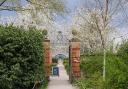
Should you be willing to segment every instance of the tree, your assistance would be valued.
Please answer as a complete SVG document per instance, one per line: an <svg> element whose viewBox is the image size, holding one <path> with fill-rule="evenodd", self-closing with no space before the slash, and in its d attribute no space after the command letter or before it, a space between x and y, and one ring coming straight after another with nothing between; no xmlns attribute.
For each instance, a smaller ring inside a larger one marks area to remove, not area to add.
<svg viewBox="0 0 128 89"><path fill-rule="evenodd" d="M53 0L55 1L51 0L26 0L23 2L32 4L36 7L35 8L39 10L40 9L41 10L42 9L43 10L47 8L47 9L51 9L51 11L56 10L54 11L61 12L63 9L64 11L64 5L62 1L60 0ZM23 8L22 2L24 1L21 0L1 0L0 4L1 8L0 6L0 11L3 10L7 10L11 11L15 10L16 11L21 11L30 10L32 9Z"/></svg>
<svg viewBox="0 0 128 89"><path fill-rule="evenodd" d="M95 47L93 46L95 45L97 49L97 44L100 43L100 48L102 47L104 55L103 61L104 59L103 66L103 80L105 80L105 72L106 58L107 44L109 33L113 28L117 27L119 23L115 25L113 25L114 22L113 19L116 18L114 17L119 15L116 13L121 13L126 6L127 3L124 3L125 0L92 0L90 1L86 0L84 5L84 9L82 8L79 13L77 10L77 17L78 17L77 21L75 17L75 23L74 21L73 26L77 26L78 29L78 26L80 30L83 35L81 35L81 37L83 40L83 45L88 44L90 48ZM100 42L94 42L98 39L99 39ZM93 44L92 46L93 42L95 43L94 45ZM125 18L128 16L124 17ZM94 39L95 41L93 41Z"/></svg>
<svg viewBox="0 0 128 89"><path fill-rule="evenodd" d="M13 1L9 1L11 2L5 1L0 8L0 11L4 10L15 11L18 13L18 17L10 17L13 19L20 19L16 21L9 21L12 22L16 25L24 25L24 27L34 26L35 27L42 28L40 29L46 28L46 25L49 24L50 24L50 25L54 23L54 18L56 15L60 15L60 14L62 15L65 11L65 6L63 1L61 0L53 0L55 1L51 0L25 0L28 2L24 2L27 4L24 6L22 5L23 1L19 0L15 0Z"/></svg>

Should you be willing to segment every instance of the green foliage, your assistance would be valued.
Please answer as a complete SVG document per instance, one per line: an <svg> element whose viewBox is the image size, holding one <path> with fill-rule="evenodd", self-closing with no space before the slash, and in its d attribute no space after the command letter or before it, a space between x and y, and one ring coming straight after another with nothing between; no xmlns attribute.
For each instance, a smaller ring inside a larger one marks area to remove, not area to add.
<svg viewBox="0 0 128 89"><path fill-rule="evenodd" d="M43 50L42 43L44 38L42 33L38 30L34 29L26 30L21 27L20 28L12 26L1 26L0 24L0 89L31 89L35 81L37 81L41 80L44 76L43 62Z"/></svg>
<svg viewBox="0 0 128 89"><path fill-rule="evenodd" d="M106 67L106 88L109 89L128 89L128 74L127 76L128 72L128 65L125 64L123 60L118 58L116 55L108 55Z"/></svg>
<svg viewBox="0 0 128 89"><path fill-rule="evenodd" d="M52 59L52 63L57 63L58 62L58 58L57 60L54 56Z"/></svg>
<svg viewBox="0 0 128 89"><path fill-rule="evenodd" d="M79 81L76 81L77 86L81 87L79 88L82 89L128 89L128 65L126 65L124 61L116 55L111 53L107 53L106 64L106 80L104 83L103 80L102 74L103 68L103 55L98 55L100 54L96 55L89 56L85 55L87 56L82 56L81 59L81 68L83 75L82 79L78 80Z"/></svg>
<svg viewBox="0 0 128 89"><path fill-rule="evenodd" d="M99 73L95 73L91 78L86 78L82 77L81 79L75 81L75 85L79 87L79 89L104 89L104 81L103 83L102 78Z"/></svg>
<svg viewBox="0 0 128 89"><path fill-rule="evenodd" d="M124 43L124 45L123 43L119 49L118 54L121 59L128 65L128 41Z"/></svg>
<svg viewBox="0 0 128 89"><path fill-rule="evenodd" d="M48 81L44 81L42 85L39 89L47 89L48 83Z"/></svg>
<svg viewBox="0 0 128 89"><path fill-rule="evenodd" d="M103 89L104 85L104 83L102 79L102 67L103 59L102 61L103 56L102 56L98 54L99 55L95 55L83 56L81 58L81 63L80 68L81 66L82 75L83 77L79 80L75 81L76 85L80 87L80 89Z"/></svg>
<svg viewBox="0 0 128 89"><path fill-rule="evenodd" d="M89 77L96 72L100 72L102 75L102 65L103 61L102 58L104 57L97 55L94 55L90 56L83 56L80 66L81 66L81 70L82 70L86 77Z"/></svg>
<svg viewBox="0 0 128 89"><path fill-rule="evenodd" d="M70 59L66 58L64 60L64 65L67 72L69 75L70 68L69 64L69 60Z"/></svg>

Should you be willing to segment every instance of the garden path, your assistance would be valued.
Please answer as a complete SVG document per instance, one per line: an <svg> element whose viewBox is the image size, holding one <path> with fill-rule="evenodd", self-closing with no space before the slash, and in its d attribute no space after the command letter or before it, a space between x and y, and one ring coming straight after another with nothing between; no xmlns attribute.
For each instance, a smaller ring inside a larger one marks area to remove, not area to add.
<svg viewBox="0 0 128 89"><path fill-rule="evenodd" d="M71 85L69 81L69 76L68 76L64 67L63 62L59 62L58 64L60 76L59 77L57 76L52 76L50 77L50 81L48 85L48 88L46 89L76 89L73 85L72 87L72 83Z"/></svg>

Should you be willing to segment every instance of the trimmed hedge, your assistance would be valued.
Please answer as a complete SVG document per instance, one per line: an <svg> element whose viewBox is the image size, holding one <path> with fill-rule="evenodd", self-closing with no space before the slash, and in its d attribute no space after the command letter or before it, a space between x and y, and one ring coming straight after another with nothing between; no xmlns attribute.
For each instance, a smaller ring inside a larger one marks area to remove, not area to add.
<svg viewBox="0 0 128 89"><path fill-rule="evenodd" d="M44 39L44 34L40 31L33 28L32 28L29 30L27 30L21 27L8 26L4 26L0 25L0 89L32 89L33 86L35 81L39 81L44 78L43 59L44 61L43 52L43 48L42 43Z"/></svg>

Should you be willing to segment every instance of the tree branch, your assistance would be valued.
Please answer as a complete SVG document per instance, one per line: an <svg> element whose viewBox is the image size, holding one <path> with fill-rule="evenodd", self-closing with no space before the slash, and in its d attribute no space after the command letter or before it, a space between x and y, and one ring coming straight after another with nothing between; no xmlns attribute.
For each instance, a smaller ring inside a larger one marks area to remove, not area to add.
<svg viewBox="0 0 128 89"><path fill-rule="evenodd" d="M8 0L4 0L0 3L0 7L1 6Z"/></svg>

